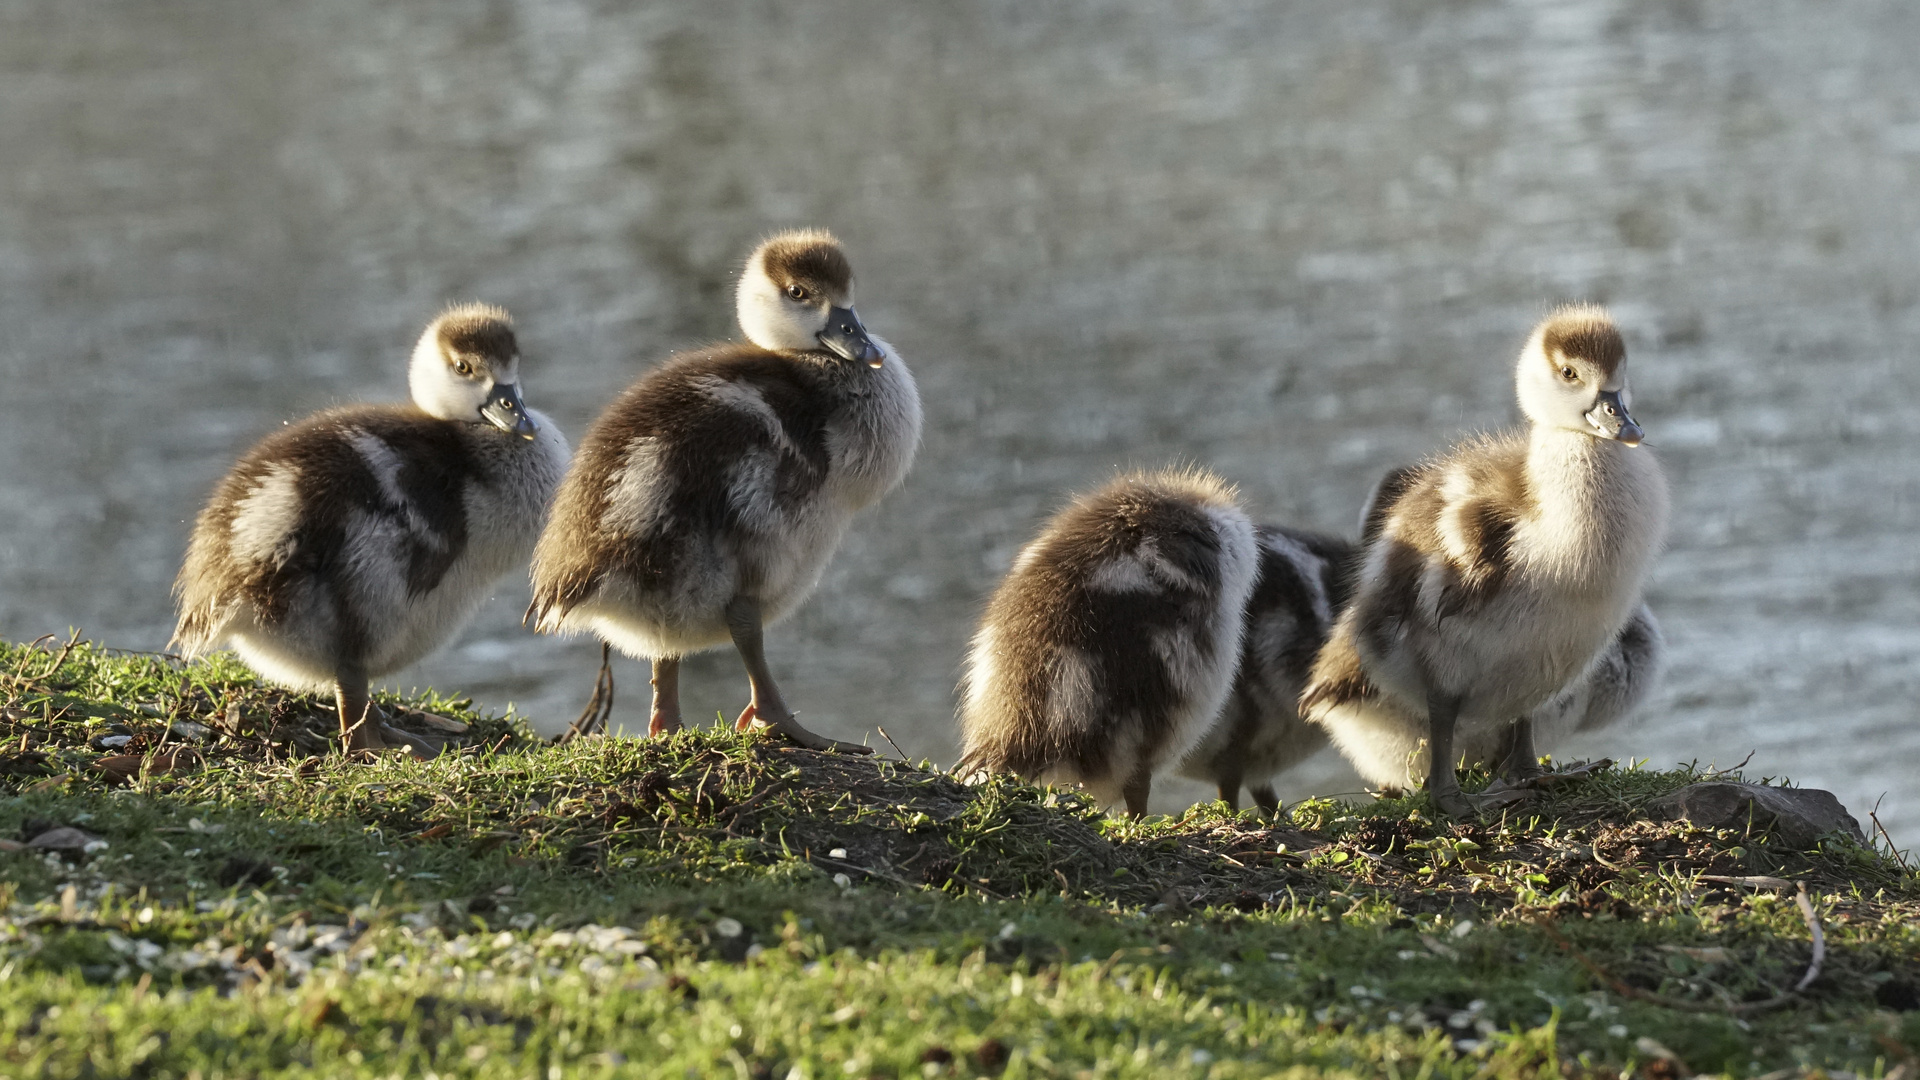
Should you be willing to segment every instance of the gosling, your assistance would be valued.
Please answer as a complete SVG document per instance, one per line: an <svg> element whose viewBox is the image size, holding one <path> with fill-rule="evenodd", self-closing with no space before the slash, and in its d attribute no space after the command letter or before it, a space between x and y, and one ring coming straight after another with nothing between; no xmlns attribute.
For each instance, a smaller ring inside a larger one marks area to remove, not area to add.
<svg viewBox="0 0 1920 1080"><path fill-rule="evenodd" d="M1329 744L1325 728L1302 721L1296 709L1314 663L1347 596L1356 558L1378 532L1391 498L1417 470L1392 470L1376 487L1361 518L1361 542L1274 525L1256 526L1261 552L1260 572L1247 606L1241 659L1234 685L1218 721L1180 767L1179 775L1215 783L1228 808L1237 809L1243 783L1258 806L1271 815L1279 809L1274 780ZM1602 731L1633 713L1657 682L1664 665L1664 639L1654 613L1643 603L1593 669L1531 714L1537 738L1546 745L1569 733ZM1461 747L1465 759L1478 764L1497 764L1504 747Z"/></svg>
<svg viewBox="0 0 1920 1080"><path fill-rule="evenodd" d="M1453 768L1457 746L1498 742L1503 775L1521 781L1540 773L1529 714L1588 672L1640 606L1644 581L1663 540L1668 508L1667 486L1656 460L1639 446L1643 431L1631 416L1625 345L1611 317L1598 306L1571 306L1556 310L1533 331L1515 366L1517 395L1530 427L1526 432L1471 440L1416 471L1382 508L1379 534L1365 545L1352 601L1338 619L1301 698L1301 715L1326 728L1333 742L1369 782L1393 787L1424 776L1437 810L1464 817L1476 808L1460 789ZM1414 760L1424 738L1426 761Z"/></svg>
<svg viewBox="0 0 1920 1080"><path fill-rule="evenodd" d="M349 750L382 750L401 742L419 757L431 755L430 745L370 719L369 682L401 670L446 641L463 625L503 574L527 562L569 458L566 439L544 416L525 407L520 388L519 349L509 314L496 307L470 303L450 309L425 328L408 366L412 405L355 405L327 410L274 433L250 449L219 483L196 523L173 591L180 611L173 644L191 658L228 643L262 677L298 692L334 692L342 736Z"/></svg>
<svg viewBox="0 0 1920 1080"><path fill-rule="evenodd" d="M1227 484L1205 471L1167 471L1127 475L1071 503L1024 548L990 602L971 648L962 689L962 773L1011 772L1034 781L1082 785L1105 807L1123 803L1133 816L1145 814L1153 776L1183 760L1210 725L1227 695L1240 649L1243 612L1257 572L1258 553L1253 528Z"/></svg>
<svg viewBox="0 0 1920 1080"><path fill-rule="evenodd" d="M901 483L918 447L923 417L913 377L892 346L868 333L854 310L854 274L838 240L824 231L785 232L765 241L748 257L735 300L746 342L714 345L678 354L637 381L593 423L556 499L552 518L535 551L529 622L547 634L591 631L628 656L651 661L653 696L648 731L655 736L681 729L678 671L684 655L732 642L747 668L749 701L736 726L764 725L806 748L869 752L867 747L822 737L802 727L783 697L764 658L763 629L793 611L811 591L855 514Z"/></svg>

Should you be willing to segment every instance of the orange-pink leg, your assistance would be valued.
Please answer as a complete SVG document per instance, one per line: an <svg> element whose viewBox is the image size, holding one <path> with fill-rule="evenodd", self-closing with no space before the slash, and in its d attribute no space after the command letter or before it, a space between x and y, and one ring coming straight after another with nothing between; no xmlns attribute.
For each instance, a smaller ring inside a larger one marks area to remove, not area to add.
<svg viewBox="0 0 1920 1080"><path fill-rule="evenodd" d="M357 670L345 669L336 675L336 702L341 734L347 751L377 751L387 749L387 744L380 734L380 726L371 705L368 681L365 675Z"/></svg>
<svg viewBox="0 0 1920 1080"><path fill-rule="evenodd" d="M678 691L679 657L655 658L652 662L652 702L649 726L649 736L659 736L679 731L682 727Z"/></svg>
<svg viewBox="0 0 1920 1080"><path fill-rule="evenodd" d="M725 615L732 638L747 670L750 684L750 702L737 724L743 727L757 723L772 729L796 744L810 749L872 754L872 748L819 736L802 727L784 702L767 666L763 651L761 609L758 599L738 595L726 608Z"/></svg>

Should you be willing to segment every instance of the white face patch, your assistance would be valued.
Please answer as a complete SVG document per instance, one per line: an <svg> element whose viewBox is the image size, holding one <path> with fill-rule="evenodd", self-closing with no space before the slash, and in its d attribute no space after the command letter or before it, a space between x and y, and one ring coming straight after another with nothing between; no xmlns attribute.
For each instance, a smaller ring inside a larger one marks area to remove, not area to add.
<svg viewBox="0 0 1920 1080"><path fill-rule="evenodd" d="M753 344L771 351L806 351L819 349L818 335L828 326L828 304L824 298L811 298L806 302L796 302L788 298L766 272L763 259L757 253L744 270L736 298L736 312L742 331Z"/></svg>
<svg viewBox="0 0 1920 1080"><path fill-rule="evenodd" d="M411 395L416 405L434 418L452 421L479 421L481 408L486 402L496 381L504 385L517 380L517 361L509 364L504 378L491 379L483 370L478 378L464 378L455 372L444 355L435 328L430 328L416 346L409 367L409 383Z"/></svg>
<svg viewBox="0 0 1920 1080"><path fill-rule="evenodd" d="M299 524L300 502L297 486L299 472L290 465L277 463L267 467L254 490L237 503L231 527L231 543L234 556L243 562L258 563L269 561L282 541Z"/></svg>

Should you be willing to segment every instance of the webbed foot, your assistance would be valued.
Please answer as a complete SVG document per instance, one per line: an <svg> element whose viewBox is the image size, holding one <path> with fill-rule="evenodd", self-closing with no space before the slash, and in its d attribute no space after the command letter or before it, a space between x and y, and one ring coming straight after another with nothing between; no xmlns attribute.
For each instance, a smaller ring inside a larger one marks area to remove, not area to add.
<svg viewBox="0 0 1920 1080"><path fill-rule="evenodd" d="M418 760L430 760L438 756L442 752L443 746L405 731L382 721L378 726L378 735L382 737L385 744L384 748L390 750L403 750Z"/></svg>
<svg viewBox="0 0 1920 1080"><path fill-rule="evenodd" d="M670 712L655 708L650 715L648 733L650 737L657 737L681 731L683 725L677 709Z"/></svg>
<svg viewBox="0 0 1920 1080"><path fill-rule="evenodd" d="M1430 792L1435 811L1449 818L1460 819L1478 817L1478 811L1467 795L1456 787L1449 789Z"/></svg>
<svg viewBox="0 0 1920 1080"><path fill-rule="evenodd" d="M813 750L865 755L874 753L873 748L865 745L846 742L815 734L803 727L791 713L773 714L769 710L749 704L736 723L737 730L747 730L756 726L767 728L781 735L797 745Z"/></svg>
<svg viewBox="0 0 1920 1080"><path fill-rule="evenodd" d="M1452 819L1478 818L1530 800L1536 795L1532 788L1489 788L1485 793L1469 794L1455 789L1448 792L1434 792L1432 800L1437 811Z"/></svg>

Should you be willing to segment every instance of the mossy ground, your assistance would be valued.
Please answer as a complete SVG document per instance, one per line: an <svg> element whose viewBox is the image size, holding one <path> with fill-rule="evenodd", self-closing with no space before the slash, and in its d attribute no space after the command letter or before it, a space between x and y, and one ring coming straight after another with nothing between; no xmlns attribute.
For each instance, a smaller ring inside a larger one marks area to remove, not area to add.
<svg viewBox="0 0 1920 1080"><path fill-rule="evenodd" d="M511 718L481 717L458 699L387 700L472 725L439 760L352 762L326 750L327 706L262 686L231 658L196 664L45 643L0 648L0 837L24 839L69 824L100 838L88 851L0 853L0 1050L0 1076L927 1076L1519 1076L1912 1070L1920 1043L1920 879L1889 855L1836 838L1797 852L1767 838L1647 820L1641 808L1696 774L1610 769L1484 824L1436 823L1424 799L1297 804L1281 823L1202 805L1175 819L1108 820L1074 794L1000 781L967 787L924 764L822 755L724 731L546 746ZM1811 955L1809 933L1789 893L1703 881L1702 876L1775 875L1807 884L1827 939L1825 968L1806 992L1755 1012L1801 976Z"/></svg>

